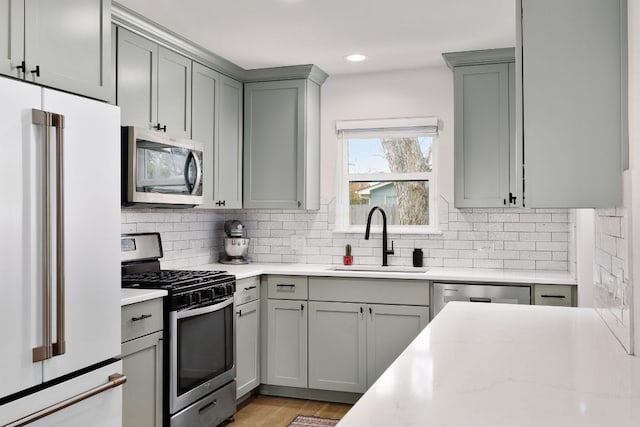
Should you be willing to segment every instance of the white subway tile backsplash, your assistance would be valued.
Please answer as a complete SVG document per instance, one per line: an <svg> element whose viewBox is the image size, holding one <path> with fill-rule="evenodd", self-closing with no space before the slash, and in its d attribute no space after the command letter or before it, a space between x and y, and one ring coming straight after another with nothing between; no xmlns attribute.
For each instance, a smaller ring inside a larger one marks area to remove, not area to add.
<svg viewBox="0 0 640 427"><path fill-rule="evenodd" d="M254 262L275 262L342 263L346 243L351 245L356 264L377 265L381 263L381 236L376 232L368 242L363 239L363 234L335 233L335 200L323 200L319 211L306 211L269 209L227 211L220 213L214 210L189 211L164 209L160 210L123 209L121 219L123 233L151 230L161 232L165 253L165 264L186 267L216 261L223 245L222 222L231 219L239 219L247 227L248 237L252 238L250 252ZM478 209L457 209L441 197L438 206L441 234L390 234L388 239L394 241L395 255L389 256L390 265L411 265L413 248L423 248L425 266L435 267L516 268L533 269L548 266L553 269L568 270L568 250L576 243L569 239L568 211L560 209L502 208ZM305 243L301 249L292 250L290 238L295 235L303 239ZM616 245L615 255L623 252L622 246Z"/></svg>

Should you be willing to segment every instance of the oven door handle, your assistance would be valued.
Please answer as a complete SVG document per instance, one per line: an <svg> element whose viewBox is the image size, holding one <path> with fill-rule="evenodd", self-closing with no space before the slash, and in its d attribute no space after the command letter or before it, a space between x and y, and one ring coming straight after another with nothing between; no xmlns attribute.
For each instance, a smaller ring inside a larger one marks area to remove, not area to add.
<svg viewBox="0 0 640 427"><path fill-rule="evenodd" d="M233 304L234 301L233 298L229 298L224 301L220 303L197 308L193 309L189 309L182 311L178 311L176 314L176 318L179 319L187 318L218 311L228 306Z"/></svg>

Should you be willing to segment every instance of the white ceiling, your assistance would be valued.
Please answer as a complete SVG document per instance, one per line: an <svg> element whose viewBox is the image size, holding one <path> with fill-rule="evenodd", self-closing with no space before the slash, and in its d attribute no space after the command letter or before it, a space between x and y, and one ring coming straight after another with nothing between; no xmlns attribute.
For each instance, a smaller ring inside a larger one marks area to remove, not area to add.
<svg viewBox="0 0 640 427"><path fill-rule="evenodd" d="M303 64L316 64L330 75L425 67L443 65L442 52L515 46L515 0L168 0L118 0L118 2L217 54L246 69ZM369 60L358 63L348 63L343 57L353 53L367 54Z"/></svg>

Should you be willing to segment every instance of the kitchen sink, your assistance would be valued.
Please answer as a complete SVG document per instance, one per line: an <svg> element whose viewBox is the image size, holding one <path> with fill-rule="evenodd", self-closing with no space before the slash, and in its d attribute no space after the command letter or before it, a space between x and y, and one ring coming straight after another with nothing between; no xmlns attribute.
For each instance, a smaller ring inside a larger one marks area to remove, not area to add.
<svg viewBox="0 0 640 427"><path fill-rule="evenodd" d="M360 265L352 266L354 265L348 266L341 265L339 266L334 266L329 268L329 270L334 271L349 271L372 272L387 272L406 273L410 273L423 274L429 269L426 267L396 266L368 266Z"/></svg>

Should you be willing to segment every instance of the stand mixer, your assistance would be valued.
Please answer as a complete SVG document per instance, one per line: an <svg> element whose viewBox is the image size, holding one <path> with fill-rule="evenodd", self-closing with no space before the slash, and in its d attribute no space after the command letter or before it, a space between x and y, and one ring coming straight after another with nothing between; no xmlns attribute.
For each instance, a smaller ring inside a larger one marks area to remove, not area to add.
<svg viewBox="0 0 640 427"><path fill-rule="evenodd" d="M248 264L250 261L248 257L248 252L250 239L246 237L246 228L240 221L234 220L229 220L224 222L224 231L227 237L224 240L224 254L219 261L220 263L229 264Z"/></svg>

